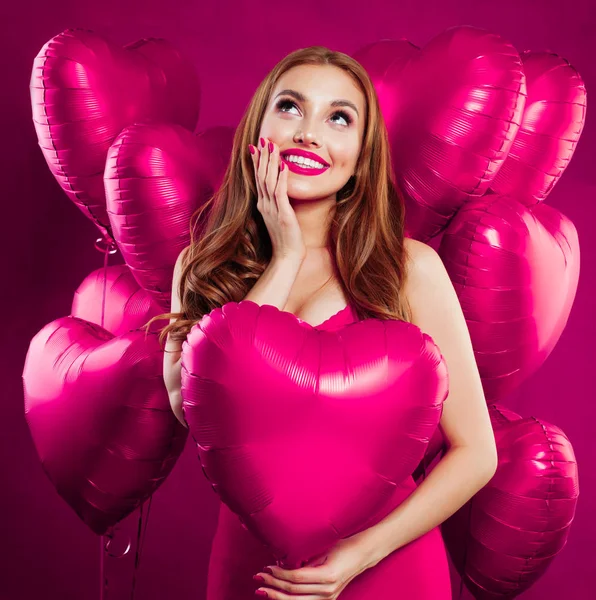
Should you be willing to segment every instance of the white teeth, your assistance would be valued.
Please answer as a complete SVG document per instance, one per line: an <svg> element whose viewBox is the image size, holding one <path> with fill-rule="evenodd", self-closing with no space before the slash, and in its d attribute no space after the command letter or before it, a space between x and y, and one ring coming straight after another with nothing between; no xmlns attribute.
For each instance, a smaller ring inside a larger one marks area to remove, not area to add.
<svg viewBox="0 0 596 600"><path fill-rule="evenodd" d="M302 166L313 168L323 168L326 166L311 159L305 158L301 156L287 155L284 157L287 162L291 162L296 163Z"/></svg>

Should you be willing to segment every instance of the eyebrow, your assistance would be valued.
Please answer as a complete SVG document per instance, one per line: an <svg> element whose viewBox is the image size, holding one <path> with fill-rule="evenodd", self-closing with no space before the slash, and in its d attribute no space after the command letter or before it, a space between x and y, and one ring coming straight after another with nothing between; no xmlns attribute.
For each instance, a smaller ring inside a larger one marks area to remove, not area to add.
<svg viewBox="0 0 596 600"><path fill-rule="evenodd" d="M295 90L289 89L284 89L276 95L275 99L276 98L281 95L288 95L293 97L299 101L304 103L307 102L307 98L301 93ZM332 107L347 106L353 109L359 117L358 109L355 104L348 100L343 99L339 99L331 102L330 104Z"/></svg>

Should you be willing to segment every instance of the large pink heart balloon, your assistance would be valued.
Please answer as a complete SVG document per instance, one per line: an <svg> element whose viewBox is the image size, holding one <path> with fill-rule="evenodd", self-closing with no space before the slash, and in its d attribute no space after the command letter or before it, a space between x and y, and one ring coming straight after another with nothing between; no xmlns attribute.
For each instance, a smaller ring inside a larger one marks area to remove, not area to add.
<svg viewBox="0 0 596 600"><path fill-rule="evenodd" d="M565 434L557 427L535 418L518 418L510 413L505 414L497 407L491 405L490 410L499 456L498 470L490 483L481 490L463 507L442 525L442 533L451 556L466 585L477 600L492 600L515 597L527 589L541 576L565 545L575 513L579 490L577 465L572 446Z"/></svg>
<svg viewBox="0 0 596 600"><path fill-rule="evenodd" d="M190 244L191 216L219 187L229 160L234 132L230 127L211 128L197 136L180 126L164 124L138 124L123 130L108 152L104 178L108 213L114 237L127 264L140 286L147 291L164 311L170 311L171 288L174 264L180 251Z"/></svg>
<svg viewBox="0 0 596 600"><path fill-rule="evenodd" d="M245 300L214 309L193 327L183 345L182 391L184 414L197 445L204 472L221 499L262 542L288 568L299 566L343 538L356 533L391 495L398 484L411 476L440 420L442 404L448 392L448 376L444 359L431 338L412 323L371 319L353 323L335 331L318 330L286 311Z"/></svg>
<svg viewBox="0 0 596 600"><path fill-rule="evenodd" d="M44 469L59 493L95 533L102 534L137 508L161 485L173 467L185 444L187 431L172 414L162 375L163 357L156 335L150 333L145 340L144 330L132 331L116 337L101 327L74 317L64 317L47 324L31 341L23 372L26 419Z"/></svg>
<svg viewBox="0 0 596 600"><path fill-rule="evenodd" d="M458 211L442 237L439 252L455 288L468 325L487 401L491 403L503 398L540 367L553 349L565 327L574 300L579 278L580 258L578 235L573 223L557 210L543 203L529 208L510 197L489 194L484 197L467 203Z"/></svg>
<svg viewBox="0 0 596 600"><path fill-rule="evenodd" d="M522 54L527 83L527 96L521 127L505 162L491 185L491 189L500 194L513 194L518 201L529 206L545 199L562 175L572 157L583 129L586 113L586 89L580 74L564 58L549 52L527 52Z"/></svg>
<svg viewBox="0 0 596 600"><path fill-rule="evenodd" d="M468 25L449 29L434 38L421 51L414 51L413 46L403 40L378 42L378 47L368 46L354 55L373 76L388 131L396 177L406 197L406 224L408 235L425 241L440 232L463 202L484 195L507 156L520 125L525 99L525 79L520 58L513 45L496 35Z"/></svg>
<svg viewBox="0 0 596 600"><path fill-rule="evenodd" d="M162 310L145 291L141 289L126 265L113 265L106 268L101 268L94 271L87 276L74 293L71 312L71 316L99 325L115 336L121 335L144 326L149 319L160 314ZM156 331L153 327L154 323L149 331Z"/></svg>
<svg viewBox="0 0 596 600"><path fill-rule="evenodd" d="M176 123L192 131L196 127L200 106L200 84L194 65L163 39L142 39L123 48L106 40L95 32L79 29L68 29L47 42L34 60L30 85L33 119L40 147L51 171L70 199L95 223L107 239L112 237L105 205L105 197L102 178L108 148L123 128L139 121L152 120Z"/></svg>

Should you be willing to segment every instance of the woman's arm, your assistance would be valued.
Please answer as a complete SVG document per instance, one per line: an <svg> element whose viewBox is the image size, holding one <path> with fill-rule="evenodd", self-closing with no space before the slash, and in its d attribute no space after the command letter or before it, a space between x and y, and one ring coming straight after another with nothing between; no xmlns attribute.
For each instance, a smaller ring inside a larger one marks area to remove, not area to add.
<svg viewBox="0 0 596 600"><path fill-rule="evenodd" d="M444 403L440 426L447 441L448 451L428 476L408 498L382 521L357 535L361 540L370 566L374 566L393 551L411 542L443 522L453 514L492 479L497 467L497 454L494 436L468 329L458 298L440 257L430 246L414 240L407 240L411 260L405 291L413 313L412 322L435 340L447 364L449 379L449 394Z"/></svg>
<svg viewBox="0 0 596 600"><path fill-rule="evenodd" d="M273 259L245 298L260 305L265 304L273 305L282 311L285 306L303 260L298 258ZM181 381L181 364L182 342L173 341L167 336L165 347L163 367L164 379L168 393L172 410L180 422L186 427L188 426L184 419L182 408ZM178 294L184 249L177 258L173 276L171 302L171 312L181 312L181 304ZM176 320L172 318L170 322Z"/></svg>
<svg viewBox="0 0 596 600"><path fill-rule="evenodd" d="M292 288L304 259L299 257L293 258L285 258L273 259L266 268L244 299L252 301L260 305L264 304L276 306L279 310L283 310L287 302Z"/></svg>
<svg viewBox="0 0 596 600"><path fill-rule="evenodd" d="M171 408L178 420L186 427L188 427L184 419L182 411L181 380L181 364L182 342L173 341L168 334L166 338L165 349L163 360L163 377L170 401ZM182 269L183 258L186 248L180 252L175 264L173 276L171 296L171 312L176 313L181 312L181 304L178 291ZM174 322L176 318L171 318L170 323Z"/></svg>

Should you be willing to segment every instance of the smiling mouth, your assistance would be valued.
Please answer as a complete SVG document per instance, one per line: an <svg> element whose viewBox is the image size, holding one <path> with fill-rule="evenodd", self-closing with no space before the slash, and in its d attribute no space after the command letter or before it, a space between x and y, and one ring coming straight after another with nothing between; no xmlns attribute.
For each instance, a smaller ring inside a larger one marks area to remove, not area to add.
<svg viewBox="0 0 596 600"><path fill-rule="evenodd" d="M290 160L288 157L294 156L290 154L291 155L282 155L281 157L286 164L290 164L295 165L304 169L310 169L321 170L329 168L328 164L312 160L313 159L306 159L310 162L301 161L297 160Z"/></svg>
<svg viewBox="0 0 596 600"><path fill-rule="evenodd" d="M293 161L289 161L283 155L282 158L283 162L290 172L303 176L315 176L320 175L326 172L330 168L327 166L319 167L306 165Z"/></svg>

